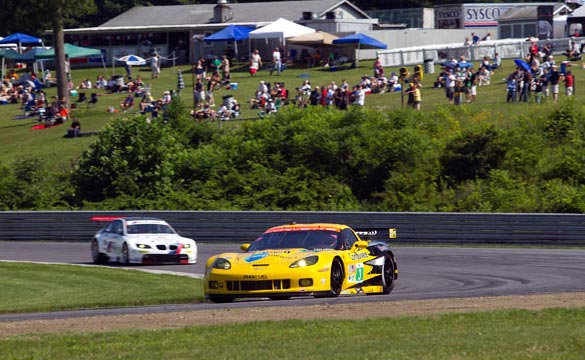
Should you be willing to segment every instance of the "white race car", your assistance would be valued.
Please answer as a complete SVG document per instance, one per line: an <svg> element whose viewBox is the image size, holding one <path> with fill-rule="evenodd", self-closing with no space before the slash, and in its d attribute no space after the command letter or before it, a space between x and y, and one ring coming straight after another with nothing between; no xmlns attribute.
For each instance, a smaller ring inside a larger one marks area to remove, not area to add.
<svg viewBox="0 0 585 360"><path fill-rule="evenodd" d="M197 263L197 246L194 240L180 236L166 221L157 218L141 217L101 217L97 216L92 218L93 221L110 221L107 225L96 233L91 243L92 261L97 264L106 264L109 260L125 264L146 264L159 263L192 264Z"/></svg>

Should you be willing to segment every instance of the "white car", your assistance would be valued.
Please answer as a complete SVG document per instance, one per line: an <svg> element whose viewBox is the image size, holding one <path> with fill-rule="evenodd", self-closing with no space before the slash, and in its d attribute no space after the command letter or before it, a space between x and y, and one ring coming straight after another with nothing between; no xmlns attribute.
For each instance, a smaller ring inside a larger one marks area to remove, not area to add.
<svg viewBox="0 0 585 360"><path fill-rule="evenodd" d="M146 264L159 263L192 264L197 263L197 246L194 240L180 236L166 221L157 218L125 217L93 217L92 221L104 221L111 220L107 225L95 234L91 244L92 261L97 264L104 264L110 261L118 262L124 264Z"/></svg>

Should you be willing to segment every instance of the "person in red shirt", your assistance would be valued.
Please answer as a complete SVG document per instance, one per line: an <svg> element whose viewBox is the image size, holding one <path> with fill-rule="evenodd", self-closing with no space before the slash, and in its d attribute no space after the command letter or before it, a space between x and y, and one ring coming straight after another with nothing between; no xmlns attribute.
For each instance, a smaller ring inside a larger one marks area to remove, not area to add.
<svg viewBox="0 0 585 360"><path fill-rule="evenodd" d="M565 85L565 95L568 96L572 96L574 92L574 76L571 71L567 71L565 75L563 80Z"/></svg>

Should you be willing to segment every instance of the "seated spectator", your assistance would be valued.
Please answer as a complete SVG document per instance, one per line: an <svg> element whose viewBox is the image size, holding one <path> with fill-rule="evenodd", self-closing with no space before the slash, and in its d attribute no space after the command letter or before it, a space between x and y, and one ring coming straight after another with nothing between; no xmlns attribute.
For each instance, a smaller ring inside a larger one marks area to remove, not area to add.
<svg viewBox="0 0 585 360"><path fill-rule="evenodd" d="M69 112L67 108L64 104L62 104L59 106L59 110L58 112L55 116L55 120L54 124L61 124L68 120L69 116Z"/></svg>
<svg viewBox="0 0 585 360"><path fill-rule="evenodd" d="M170 104L172 100L172 97L170 91L164 91L163 96L160 102L162 106L164 106Z"/></svg>
<svg viewBox="0 0 585 360"><path fill-rule="evenodd" d="M120 108L125 112L134 106L134 96L132 93L128 93L128 94L125 98L120 104Z"/></svg>
<svg viewBox="0 0 585 360"><path fill-rule="evenodd" d="M212 122L214 120L216 115L215 111L213 111L209 105L210 104L205 104L202 109L196 111L192 111L192 114L194 118L200 122L201 122L206 119L208 119Z"/></svg>
<svg viewBox="0 0 585 360"><path fill-rule="evenodd" d="M148 108L151 108L155 106L155 101L150 92L146 91L148 92L145 92L140 103L140 113L144 114L147 110L151 110Z"/></svg>
<svg viewBox="0 0 585 360"><path fill-rule="evenodd" d="M77 118L73 118L71 125L69 131L68 129L67 137L71 138L76 137L78 137L81 130L81 126L79 121Z"/></svg>
<svg viewBox="0 0 585 360"><path fill-rule="evenodd" d="M581 60L581 57L580 50L575 41L571 41L570 43L570 47L566 50L565 54L567 57L567 61L572 61Z"/></svg>
<svg viewBox="0 0 585 360"><path fill-rule="evenodd" d="M97 77L94 87L100 89L106 89L108 85L108 83L102 75L100 75Z"/></svg>

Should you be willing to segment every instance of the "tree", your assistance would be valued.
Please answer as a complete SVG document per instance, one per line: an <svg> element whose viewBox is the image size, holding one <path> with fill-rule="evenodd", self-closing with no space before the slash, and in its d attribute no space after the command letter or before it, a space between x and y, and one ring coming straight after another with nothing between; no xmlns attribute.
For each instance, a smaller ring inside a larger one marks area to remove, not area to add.
<svg viewBox="0 0 585 360"><path fill-rule="evenodd" d="M95 10L95 6L92 0L78 0L74 1L64 0L48 0L43 4L49 12L49 8L53 9L53 16L50 17L51 21L51 26L53 33L53 44L55 51L55 60L57 83L58 99L68 103L69 94L68 89L69 78L68 77L68 70L66 64L66 56L64 48L64 26L76 18Z"/></svg>

